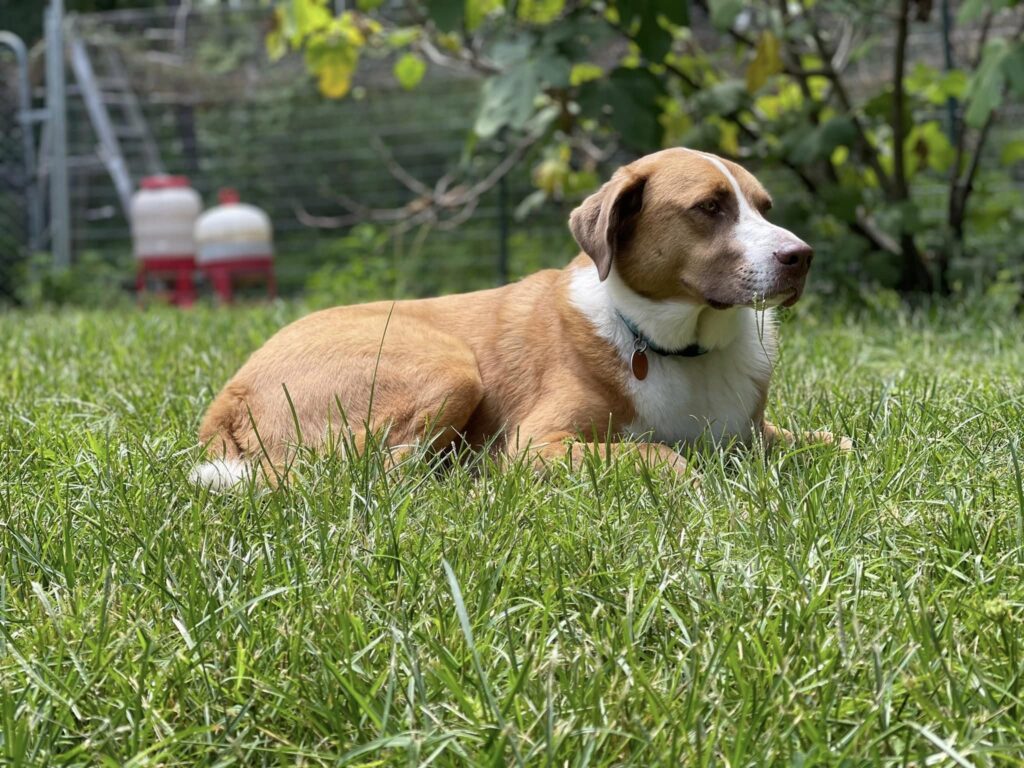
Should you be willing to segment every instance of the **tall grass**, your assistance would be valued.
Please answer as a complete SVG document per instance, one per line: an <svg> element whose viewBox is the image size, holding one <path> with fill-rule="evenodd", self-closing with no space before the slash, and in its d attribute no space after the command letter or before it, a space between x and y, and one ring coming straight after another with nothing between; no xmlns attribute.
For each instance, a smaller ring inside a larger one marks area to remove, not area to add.
<svg viewBox="0 0 1024 768"><path fill-rule="evenodd" d="M214 496L185 482L197 459L194 430L206 403L247 354L300 309L281 305L225 311L74 312L0 315L0 762L16 764L197 765L513 765L1024 764L1024 494L1021 490L1024 434L1024 324L956 311L846 315L802 308L784 325L782 357L768 415L783 426L833 429L856 439L855 454L808 446L775 453L725 452L697 456L700 488L600 460L542 481L520 466L499 468L482 456L439 471L423 456L390 473L379 455L309 462L286 488Z"/></svg>

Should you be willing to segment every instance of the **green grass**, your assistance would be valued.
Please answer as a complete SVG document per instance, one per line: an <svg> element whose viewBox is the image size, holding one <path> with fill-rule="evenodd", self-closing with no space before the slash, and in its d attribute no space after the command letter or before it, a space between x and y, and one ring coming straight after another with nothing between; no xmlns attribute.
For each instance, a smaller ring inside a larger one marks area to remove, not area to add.
<svg viewBox="0 0 1024 768"><path fill-rule="evenodd" d="M427 460L385 474L380 457L314 462L287 488L214 497L185 483L198 454L192 437L204 407L245 356L300 307L7 314L0 321L0 764L144 765L828 765L833 764L1024 765L1024 501L1019 470L1024 460L1024 322L951 309L930 314L891 310L836 317L808 303L784 324L782 360L768 414L782 425L832 429L856 438L855 455L813 446L774 454L716 453L695 459L704 481L698 490L623 466L599 466L541 481L519 466L502 472L486 461L433 473Z"/></svg>

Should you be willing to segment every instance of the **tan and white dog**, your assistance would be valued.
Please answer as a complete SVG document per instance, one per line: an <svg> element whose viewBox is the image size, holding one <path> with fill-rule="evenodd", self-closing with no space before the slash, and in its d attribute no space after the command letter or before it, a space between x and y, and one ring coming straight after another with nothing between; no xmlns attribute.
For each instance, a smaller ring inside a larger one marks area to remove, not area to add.
<svg viewBox="0 0 1024 768"><path fill-rule="evenodd" d="M764 411L777 343L770 307L793 304L801 294L814 251L801 239L764 219L772 200L755 177L734 163L709 154L678 148L651 154L623 167L570 215L570 228L583 252L563 270L545 270L502 288L437 298L339 307L311 314L282 329L252 355L211 404L198 432L210 458L192 475L197 482L221 488L243 479L260 462L275 474L287 464L298 441L318 449L348 425L357 451L364 444L366 427L385 430L388 446L405 446L428 441L439 449L461 440L472 446L490 445L510 457L526 451L537 464L570 454L579 459L587 443L612 441L613 452L638 451L685 471L677 446L708 437L717 442L792 439L791 435L764 422ZM811 438L831 442L829 433L811 433Z"/></svg>

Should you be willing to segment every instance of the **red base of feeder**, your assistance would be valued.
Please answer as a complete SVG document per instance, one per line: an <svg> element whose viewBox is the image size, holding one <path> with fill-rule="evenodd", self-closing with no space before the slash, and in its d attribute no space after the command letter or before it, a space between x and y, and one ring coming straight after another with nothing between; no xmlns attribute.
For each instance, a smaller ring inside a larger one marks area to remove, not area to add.
<svg viewBox="0 0 1024 768"><path fill-rule="evenodd" d="M254 257L221 262L205 264L201 266L203 272L211 283L214 291L223 302L230 303L233 299L233 287L235 278L242 276L260 276L265 280L268 296L272 298L276 296L276 280L273 267L273 259L265 257Z"/></svg>
<svg viewBox="0 0 1024 768"><path fill-rule="evenodd" d="M195 302L196 294L193 277L196 266L193 256L165 256L167 257L145 258L139 260L136 281L137 298L141 299L146 290L148 280L155 279L165 283L172 283L169 294L172 304L183 307L191 306Z"/></svg>

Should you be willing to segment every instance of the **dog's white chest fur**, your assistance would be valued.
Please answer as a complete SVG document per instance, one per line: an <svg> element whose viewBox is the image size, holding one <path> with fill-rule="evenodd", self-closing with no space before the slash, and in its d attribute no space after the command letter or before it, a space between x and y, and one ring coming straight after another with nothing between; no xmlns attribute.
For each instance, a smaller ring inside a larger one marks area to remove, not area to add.
<svg viewBox="0 0 1024 768"><path fill-rule="evenodd" d="M761 313L747 307L718 311L682 302L654 302L634 294L613 271L606 281L600 282L596 269L577 268L571 280L571 300L593 325L597 333L615 347L627 369L634 349L634 339L618 313L628 316L647 336L666 348L683 348L695 341L711 351L698 357L667 357L648 352L649 370L644 381L628 375L627 391L635 409L635 420L624 429L628 435L669 443L692 443L705 436L719 442L731 439L749 440L764 384L770 376L776 345L775 329L770 309Z"/></svg>

